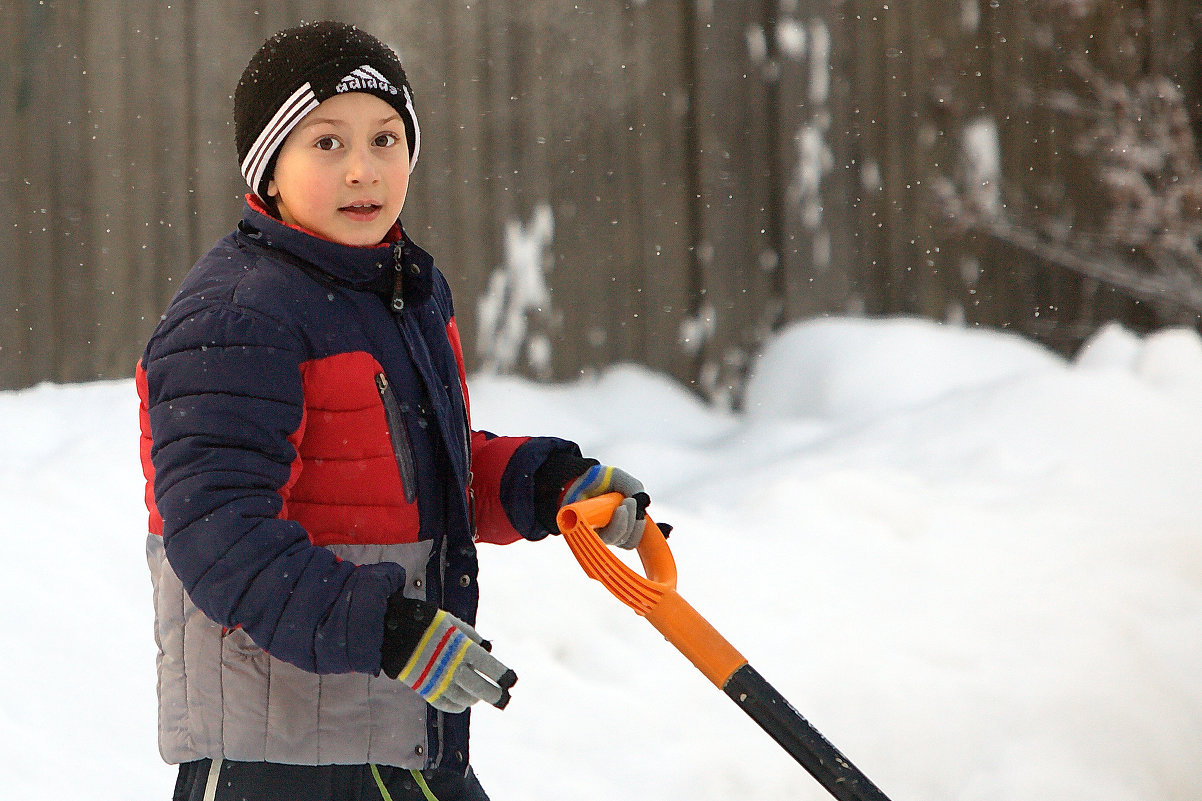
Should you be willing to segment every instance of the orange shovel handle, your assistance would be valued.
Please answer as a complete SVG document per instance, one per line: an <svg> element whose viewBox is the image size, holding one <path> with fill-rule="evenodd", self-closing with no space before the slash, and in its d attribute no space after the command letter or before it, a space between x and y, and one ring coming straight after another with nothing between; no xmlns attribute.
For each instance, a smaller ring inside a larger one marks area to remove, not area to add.
<svg viewBox="0 0 1202 801"><path fill-rule="evenodd" d="M614 511L624 498L619 492L604 495L563 506L557 516L557 524L576 558L588 576L599 581L617 598L645 618L696 666L718 689L723 689L731 675L748 661L676 592L677 573L674 559L660 528L647 516L641 541L637 549L646 575L640 575L622 562L600 538L595 529L608 523Z"/></svg>

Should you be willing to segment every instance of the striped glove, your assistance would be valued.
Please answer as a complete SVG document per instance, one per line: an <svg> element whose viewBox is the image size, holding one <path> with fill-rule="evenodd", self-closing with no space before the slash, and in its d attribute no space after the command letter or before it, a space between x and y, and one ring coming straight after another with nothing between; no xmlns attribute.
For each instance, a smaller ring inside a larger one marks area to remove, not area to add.
<svg viewBox="0 0 1202 801"><path fill-rule="evenodd" d="M615 510L609 523L597 532L604 543L626 549L636 548L642 537L646 507L650 500L641 482L626 472L611 466L595 464L566 487L560 506L612 492L617 492L627 496Z"/></svg>
<svg viewBox="0 0 1202 801"><path fill-rule="evenodd" d="M469 625L431 603L395 595L389 599L382 653L382 668L385 674L409 686L432 706L443 712L459 713L481 699L503 710L510 700L509 691L517 681L517 675L489 653L491 646Z"/></svg>

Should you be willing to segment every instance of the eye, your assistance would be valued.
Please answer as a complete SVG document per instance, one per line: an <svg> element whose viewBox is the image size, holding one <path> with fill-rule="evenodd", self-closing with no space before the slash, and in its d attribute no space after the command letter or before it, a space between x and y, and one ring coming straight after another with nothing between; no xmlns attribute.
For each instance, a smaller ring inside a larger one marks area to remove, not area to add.
<svg viewBox="0 0 1202 801"><path fill-rule="evenodd" d="M315 147L320 150L331 151L341 147L341 143L333 136L324 136L315 141Z"/></svg>
<svg viewBox="0 0 1202 801"><path fill-rule="evenodd" d="M373 141L374 146L385 148L394 146L399 141L399 137L397 135L390 132L384 132L377 135Z"/></svg>

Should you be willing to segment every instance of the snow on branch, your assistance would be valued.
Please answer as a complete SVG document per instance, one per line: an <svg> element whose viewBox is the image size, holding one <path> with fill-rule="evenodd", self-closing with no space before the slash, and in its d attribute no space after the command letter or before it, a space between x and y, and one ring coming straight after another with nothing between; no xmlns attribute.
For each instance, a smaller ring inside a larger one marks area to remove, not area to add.
<svg viewBox="0 0 1202 801"><path fill-rule="evenodd" d="M1002 174L1000 153L1006 144L992 119L984 116L961 126L961 161L956 178L935 182L937 203L953 227L984 234L1150 302L1202 312L1202 166L1182 90L1164 75L1149 74L1127 83L1114 79L1079 53L1069 53L1062 62L1075 88L1038 89L1032 86L1014 88L1020 106L1049 109L1074 122L1077 133L1071 141L1072 159L1053 162L1053 171L1084 166L1084 172L1030 176L1046 185L1078 182L1075 197L1087 199L1089 209L1063 202L1040 202L1031 196L1039 193L1020 176Z"/></svg>

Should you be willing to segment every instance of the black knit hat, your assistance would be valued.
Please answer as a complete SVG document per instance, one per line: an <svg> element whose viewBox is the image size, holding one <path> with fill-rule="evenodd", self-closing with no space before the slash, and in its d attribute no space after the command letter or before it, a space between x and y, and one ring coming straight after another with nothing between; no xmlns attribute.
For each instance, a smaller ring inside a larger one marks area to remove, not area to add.
<svg viewBox="0 0 1202 801"><path fill-rule="evenodd" d="M398 55L380 40L352 26L334 21L319 21L284 30L267 40L250 60L236 88L234 98L235 139L241 171L251 189L264 199L280 146L296 124L318 104L339 93L354 91L368 93L383 99L397 110L406 128L411 170L417 161L421 137L409 84Z"/></svg>

